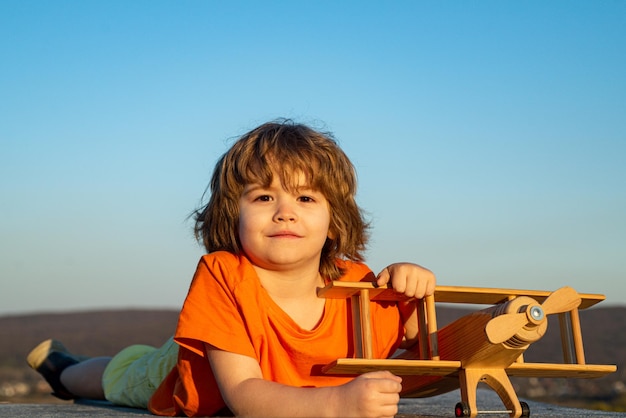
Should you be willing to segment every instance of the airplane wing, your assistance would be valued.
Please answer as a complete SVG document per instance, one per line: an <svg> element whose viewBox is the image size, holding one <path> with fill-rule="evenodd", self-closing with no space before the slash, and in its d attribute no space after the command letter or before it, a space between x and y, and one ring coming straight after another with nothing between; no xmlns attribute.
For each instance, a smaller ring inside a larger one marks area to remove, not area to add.
<svg viewBox="0 0 626 418"><path fill-rule="evenodd" d="M493 305L505 302L511 298L519 296L526 296L531 297L541 303L553 292L549 291L509 289L503 288L491 288L456 286L437 286L435 290L434 299L437 302ZM357 294L361 290L369 290L370 300L403 300L402 296L397 294L393 289L386 287L375 287L371 282L349 282L335 281L318 290L318 296L328 298L345 298ZM601 294L588 294L580 293L581 302L579 309L587 308L605 300L605 296Z"/></svg>
<svg viewBox="0 0 626 418"><path fill-rule="evenodd" d="M394 359L376 359L342 358L324 366L322 370L326 374L360 374L375 371L387 370L397 375L414 375L447 376L456 374L461 368L461 361L439 360L416 360ZM618 368L614 365L572 364L550 363L514 363L505 369L506 373L510 376L517 377L588 378L597 378L615 372Z"/></svg>

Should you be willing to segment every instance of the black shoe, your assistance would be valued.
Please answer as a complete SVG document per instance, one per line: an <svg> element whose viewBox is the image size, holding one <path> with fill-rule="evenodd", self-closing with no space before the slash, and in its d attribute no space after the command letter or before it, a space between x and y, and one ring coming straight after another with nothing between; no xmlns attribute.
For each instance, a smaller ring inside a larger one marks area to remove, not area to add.
<svg viewBox="0 0 626 418"><path fill-rule="evenodd" d="M68 367L73 365L79 363L78 359L67 351L64 346L57 341L53 340L46 340L33 349L27 357L27 361L31 368L32 368L43 376L53 390L52 395L64 400L74 399L75 397L60 381L61 372Z"/></svg>

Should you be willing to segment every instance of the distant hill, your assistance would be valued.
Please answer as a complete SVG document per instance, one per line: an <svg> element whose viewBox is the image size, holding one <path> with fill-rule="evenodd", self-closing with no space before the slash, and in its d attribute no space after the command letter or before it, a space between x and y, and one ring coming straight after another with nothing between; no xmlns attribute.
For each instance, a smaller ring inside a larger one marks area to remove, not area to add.
<svg viewBox="0 0 626 418"><path fill-rule="evenodd" d="M0 317L0 366L23 366L25 362L25 355L38 343L48 338L54 338L63 342L66 347L73 352L90 356L112 355L128 345L137 344L160 345L173 334L176 326L178 312L171 310L112 310L110 311L95 311L25 315Z"/></svg>
<svg viewBox="0 0 626 418"><path fill-rule="evenodd" d="M16 401L8 397L48 390L39 375L28 368L25 361L26 354L43 339L52 338L60 340L73 352L90 356L112 355L128 345L137 344L160 345L173 333L176 325L178 312L173 310L113 310L7 316L0 317L0 400ZM610 399L619 395L623 391L626 380L626 325L623 320L626 316L626 307L596 307L580 312L585 348L586 362L590 364L618 364L618 372L601 379L513 379L519 396L552 401L562 398L577 398ZM561 362L562 358L558 321L551 316L548 331L543 339L531 346L525 355L525 362ZM439 327L467 313L468 309L443 306L437 310ZM20 382L24 383L21 390L9 389Z"/></svg>

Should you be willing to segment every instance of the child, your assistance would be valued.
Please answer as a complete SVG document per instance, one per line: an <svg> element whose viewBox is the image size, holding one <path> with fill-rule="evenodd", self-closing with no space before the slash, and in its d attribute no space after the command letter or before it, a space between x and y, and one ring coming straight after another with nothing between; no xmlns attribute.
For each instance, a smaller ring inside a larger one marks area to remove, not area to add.
<svg viewBox="0 0 626 418"><path fill-rule="evenodd" d="M414 264L391 264L376 277L362 262L367 239L367 225L355 201L356 177L352 164L330 135L287 121L265 123L241 137L217 163L210 184L210 201L195 213L197 238L203 242L208 254L201 258L180 315L174 341L157 350L143 346L132 346L111 359L103 358L79 362L61 348L44 343L30 365L42 373L57 392L69 397L78 396L105 398L117 404L148 407L153 414L199 416L229 413L262 416L395 416L402 380L388 372L372 372L356 377L323 375L321 367L337 358L355 357L350 320L350 300L319 299L315 292L331 280L354 281L375 281L380 287L390 282L396 291L417 299L434 293L435 277L431 272ZM374 357L387 358L399 348L411 348L418 335L413 305L390 302L371 302ZM175 367L171 367L175 352L178 356Z"/></svg>

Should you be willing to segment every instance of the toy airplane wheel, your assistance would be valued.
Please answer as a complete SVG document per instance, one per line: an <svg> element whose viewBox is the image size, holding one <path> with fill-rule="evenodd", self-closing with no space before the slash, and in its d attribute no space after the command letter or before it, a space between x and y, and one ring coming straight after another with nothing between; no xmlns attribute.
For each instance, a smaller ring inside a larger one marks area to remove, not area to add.
<svg viewBox="0 0 626 418"><path fill-rule="evenodd" d="M522 411L521 417L530 417L530 409L529 405L525 402L520 402L520 403Z"/></svg>
<svg viewBox="0 0 626 418"><path fill-rule="evenodd" d="M455 417L467 417L471 416L469 405L463 402L460 402L456 404L455 409Z"/></svg>

